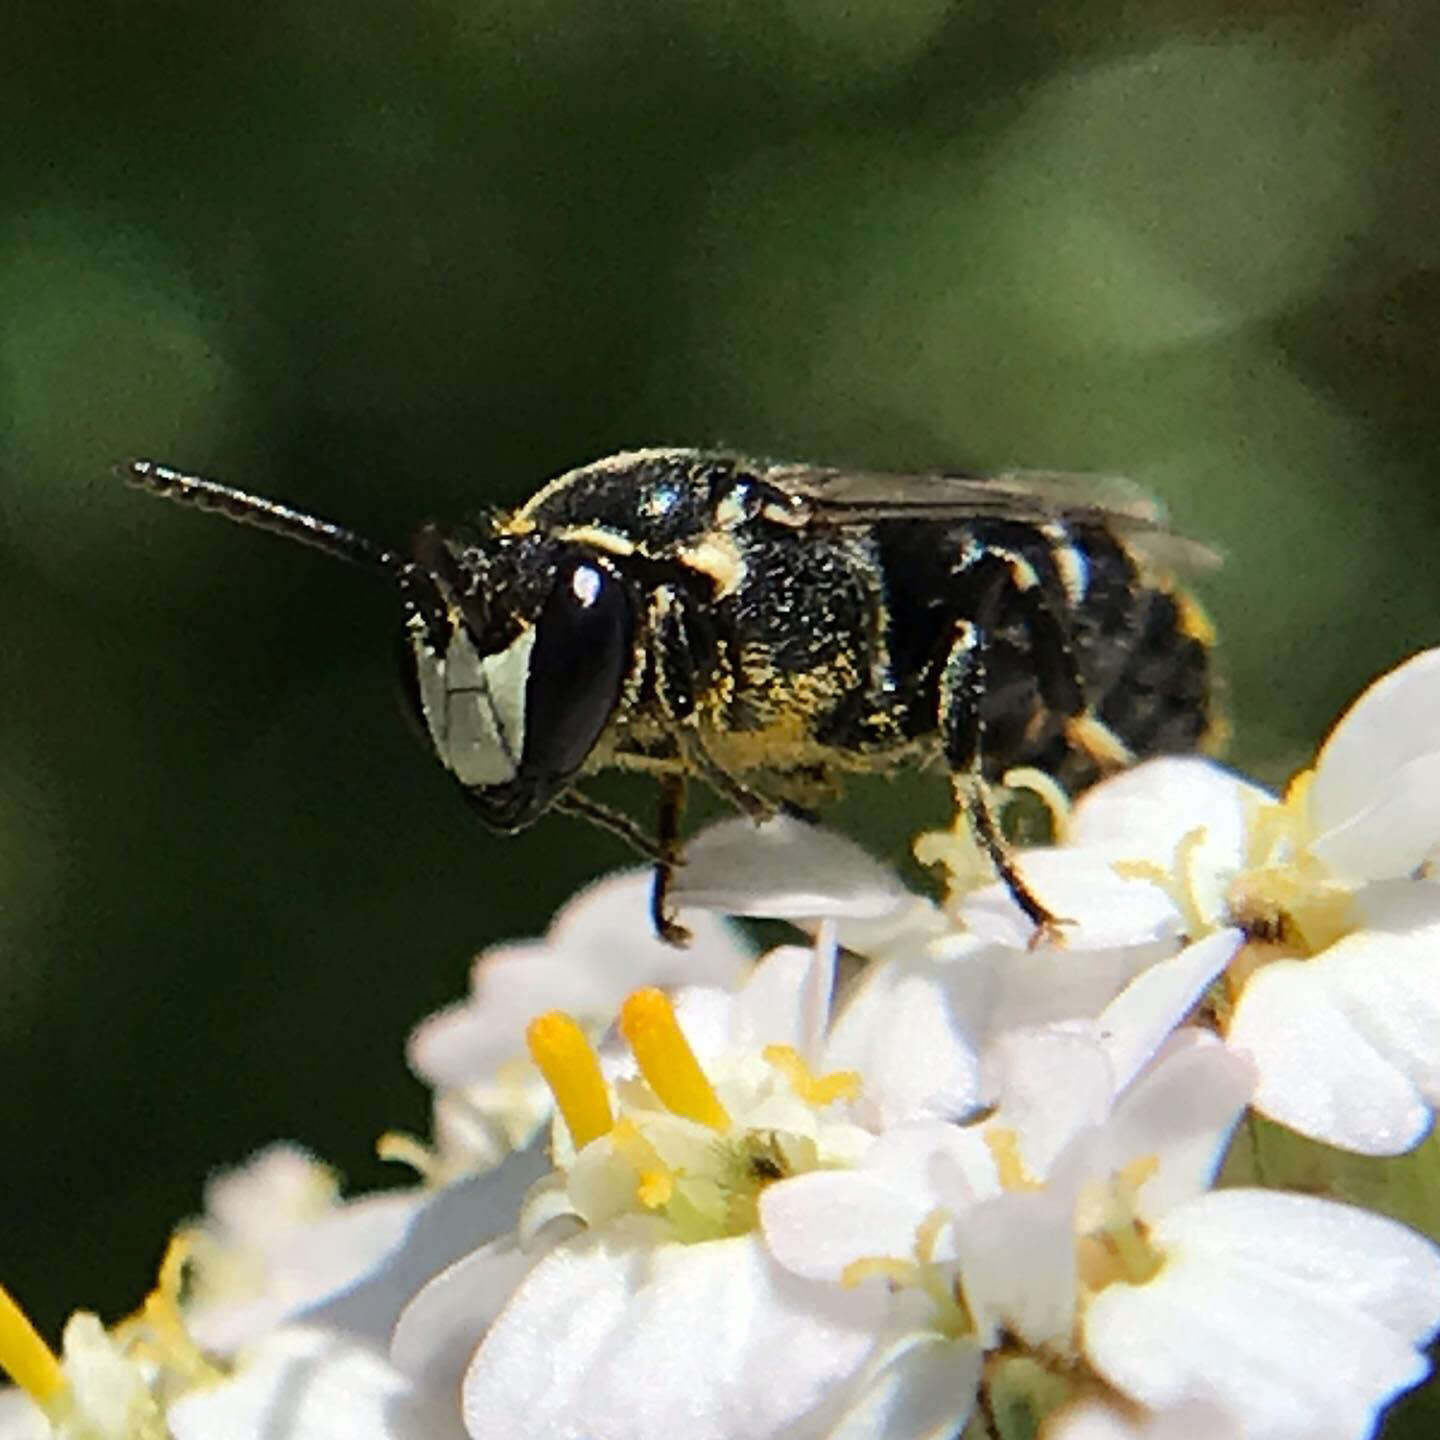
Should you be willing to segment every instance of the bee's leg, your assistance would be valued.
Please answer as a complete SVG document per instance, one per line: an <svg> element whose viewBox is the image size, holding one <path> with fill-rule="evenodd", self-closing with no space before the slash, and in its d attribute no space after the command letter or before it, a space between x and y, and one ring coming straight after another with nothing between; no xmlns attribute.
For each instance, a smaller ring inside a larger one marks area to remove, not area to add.
<svg viewBox="0 0 1440 1440"><path fill-rule="evenodd" d="M757 824L772 819L781 807L779 803L743 782L716 762L694 735L686 738L684 749L688 761L711 788Z"/></svg>
<svg viewBox="0 0 1440 1440"><path fill-rule="evenodd" d="M1007 572L997 583L1010 590L1032 647L1040 696L1047 708L1062 717L1067 742L1089 758L1102 773L1129 763L1133 758L1126 744L1091 710L1077 656L1065 619L1066 605L1061 595L1048 593L1031 565L1020 556L997 551L987 558Z"/></svg>
<svg viewBox="0 0 1440 1440"><path fill-rule="evenodd" d="M689 944L692 935L672 917L668 904L668 896L674 870L681 858L680 832L687 780L682 772L664 773L659 779L660 795L657 830L659 852L654 865L651 899L651 919L657 935L669 944L682 947Z"/></svg>
<svg viewBox="0 0 1440 1440"><path fill-rule="evenodd" d="M1053 937L1061 921L1037 898L1020 873L1014 854L997 822L983 774L984 719L981 702L986 692L989 638L997 615L1007 601L1013 600L1021 580L1005 557L992 555L976 564L986 566L974 619L958 619L940 678L938 726L945 758L950 770L957 803L964 811L973 834L1019 908L1036 926L1035 940Z"/></svg>
<svg viewBox="0 0 1440 1440"><path fill-rule="evenodd" d="M661 844L647 834L643 828L628 815L597 802L573 788L556 797L552 804L554 810L584 819L618 836L650 862L659 863L663 854Z"/></svg>

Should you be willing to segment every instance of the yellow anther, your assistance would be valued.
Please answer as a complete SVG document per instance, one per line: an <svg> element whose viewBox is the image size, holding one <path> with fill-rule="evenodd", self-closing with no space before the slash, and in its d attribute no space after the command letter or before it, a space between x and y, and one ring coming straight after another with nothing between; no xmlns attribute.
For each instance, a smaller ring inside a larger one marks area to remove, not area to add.
<svg viewBox="0 0 1440 1440"><path fill-rule="evenodd" d="M854 1261L845 1266L840 1275L840 1283L847 1288L854 1288L869 1278L882 1277L897 1286L911 1286L917 1283L918 1270L914 1262L892 1257L865 1257Z"/></svg>
<svg viewBox="0 0 1440 1440"><path fill-rule="evenodd" d="M837 1071L818 1076L814 1075L794 1047L783 1045L768 1045L762 1051L763 1059L783 1075L798 1098L813 1106L822 1107L840 1100L853 1100L859 1096L861 1085L860 1073L853 1071Z"/></svg>
<svg viewBox="0 0 1440 1440"><path fill-rule="evenodd" d="M1041 1189L1041 1184L1029 1175L1020 1152L1018 1134L1012 1129L997 1126L986 1128L983 1134L984 1142L990 1150L995 1163L999 1180L1004 1189L1013 1191L1036 1190Z"/></svg>
<svg viewBox="0 0 1440 1440"><path fill-rule="evenodd" d="M682 1032L670 1000L658 989L642 989L631 994L621 1006L619 1028L634 1054L639 1070L658 1099L673 1113L721 1131L729 1127L730 1118Z"/></svg>
<svg viewBox="0 0 1440 1440"><path fill-rule="evenodd" d="M0 1286L0 1366L36 1404L53 1416L67 1391L67 1385L60 1363L19 1306L4 1288Z"/></svg>
<svg viewBox="0 0 1440 1440"><path fill-rule="evenodd" d="M527 1029L527 1045L531 1056L553 1094L558 1108L577 1150L611 1130L614 1120L608 1092L595 1050L578 1024L564 1012L552 1011L533 1020Z"/></svg>

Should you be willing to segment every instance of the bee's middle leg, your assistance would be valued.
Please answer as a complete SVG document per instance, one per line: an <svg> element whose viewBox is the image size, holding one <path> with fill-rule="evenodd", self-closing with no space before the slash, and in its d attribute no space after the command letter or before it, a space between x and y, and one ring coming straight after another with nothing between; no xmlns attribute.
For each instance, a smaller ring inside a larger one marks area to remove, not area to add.
<svg viewBox="0 0 1440 1440"><path fill-rule="evenodd" d="M984 721L982 704L988 681L988 649L994 616L1015 585L1009 566L999 560L992 583L983 594L978 619L958 619L941 673L938 690L938 730L958 805L963 809L973 836L1020 909L1036 927L1036 939L1053 936L1061 920L1032 892L998 823L983 772Z"/></svg>

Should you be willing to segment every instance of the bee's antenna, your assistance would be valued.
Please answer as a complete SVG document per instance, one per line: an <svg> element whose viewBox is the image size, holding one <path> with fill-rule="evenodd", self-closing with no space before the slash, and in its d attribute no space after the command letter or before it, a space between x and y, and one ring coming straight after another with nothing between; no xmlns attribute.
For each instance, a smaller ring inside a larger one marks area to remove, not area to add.
<svg viewBox="0 0 1440 1440"><path fill-rule="evenodd" d="M332 556L383 573L406 587L414 564L387 547L380 546L342 525L212 480L180 472L148 459L133 459L115 466L116 474L137 487L191 507L220 514L232 520L292 539Z"/></svg>

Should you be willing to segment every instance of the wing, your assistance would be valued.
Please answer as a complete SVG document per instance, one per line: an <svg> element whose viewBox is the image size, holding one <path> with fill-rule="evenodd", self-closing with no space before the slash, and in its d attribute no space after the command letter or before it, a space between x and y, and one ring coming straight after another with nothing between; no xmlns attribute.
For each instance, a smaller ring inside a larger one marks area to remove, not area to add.
<svg viewBox="0 0 1440 1440"><path fill-rule="evenodd" d="M1011 519L1038 524L1049 522L1101 524L1116 532L1155 564L1186 571L1209 570L1219 563L1219 553L1204 545L1177 535L1167 527L1162 507L1136 484L1120 477L1043 472L1010 472L987 476L971 474L897 474L829 469L799 465L779 465L767 470L764 478L796 499L796 515L806 523L841 527L858 526L894 519L928 520L940 523L979 518Z"/></svg>

